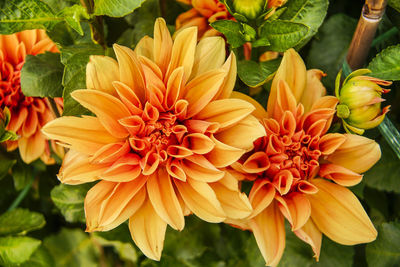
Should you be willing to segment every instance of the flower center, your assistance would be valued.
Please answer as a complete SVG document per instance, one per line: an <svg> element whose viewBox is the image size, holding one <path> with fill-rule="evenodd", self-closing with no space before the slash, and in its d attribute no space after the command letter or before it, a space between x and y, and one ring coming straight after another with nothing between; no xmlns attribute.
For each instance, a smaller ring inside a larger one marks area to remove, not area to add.
<svg viewBox="0 0 400 267"><path fill-rule="evenodd" d="M27 97L22 93L20 83L20 77L21 73L20 71L23 65L23 62L19 63L18 65L14 66L8 62L2 61L0 64L0 108L8 107L12 111L22 106L27 106L31 105L34 101L34 97Z"/></svg>

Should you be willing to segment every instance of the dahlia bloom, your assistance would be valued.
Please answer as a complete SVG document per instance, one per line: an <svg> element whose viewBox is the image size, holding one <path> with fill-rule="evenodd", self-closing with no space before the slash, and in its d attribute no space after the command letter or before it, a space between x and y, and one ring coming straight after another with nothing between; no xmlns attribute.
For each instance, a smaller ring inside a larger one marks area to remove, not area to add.
<svg viewBox="0 0 400 267"><path fill-rule="evenodd" d="M50 147L45 137L40 131L43 125L55 118L47 99L36 97L27 97L22 93L20 85L20 72L24 63L27 54L36 55L47 51L54 52L58 52L56 45L48 38L44 30L28 30L9 35L0 35L0 110L6 107L10 110L11 116L10 121L6 129L16 133L20 138L16 141L7 141L6 143L8 152L18 148L23 162L30 163L40 157L45 163L53 163L54 161L50 156ZM59 149L55 149L59 154L63 152Z"/></svg>
<svg viewBox="0 0 400 267"><path fill-rule="evenodd" d="M218 20L222 20L233 19L233 16L229 13L224 4L216 0L176 0L188 5L191 5L193 8L179 15L176 20L176 31L189 27L194 26L198 26L198 37L200 38L210 36L214 36L221 35L219 32L210 26L210 23L214 22Z"/></svg>
<svg viewBox="0 0 400 267"><path fill-rule="evenodd" d="M178 231L184 229L184 216L193 213L207 222L221 222L228 218L245 218L251 214L251 206L246 196L238 191L238 180L221 169L236 161L246 152L253 148L253 141L266 134L264 128L251 113L255 110L253 105L240 99L230 99L236 76L236 60L233 52L225 61L225 43L221 37L203 38L197 45L197 28L191 27L181 31L173 41L163 19L157 19L154 28L154 39L145 36L137 45L134 51L126 47L114 45L117 61L109 57L92 56L87 67L87 89L73 91L72 97L95 114L95 116L69 117L65 116L48 123L42 130L48 137L65 143L70 148L65 157L58 176L62 183L77 184L101 180L88 191L85 200L87 231L108 231L129 219L129 227L133 240L146 256L156 260L160 259L167 224Z"/></svg>
<svg viewBox="0 0 400 267"><path fill-rule="evenodd" d="M231 172L240 179L252 181L252 188L249 194L249 199L253 207L253 212L245 221L230 221L243 228L252 230L267 265L277 266L283 253L285 245L285 236L284 217L288 220L294 233L302 240L311 246L318 261L323 233L338 244L351 245L370 242L376 238L377 232L356 196L346 187L358 184L362 178L361 173L365 172L377 162L381 155L379 145L372 140L358 135L334 133L328 133L338 100L332 96L325 96L325 89L320 81L322 72L318 70L307 71L301 57L291 48L285 53L281 64L273 81L266 111L259 105L254 113L264 125L267 134L255 141L253 150L245 154L237 163L233 164ZM241 97L248 99L247 95Z"/></svg>

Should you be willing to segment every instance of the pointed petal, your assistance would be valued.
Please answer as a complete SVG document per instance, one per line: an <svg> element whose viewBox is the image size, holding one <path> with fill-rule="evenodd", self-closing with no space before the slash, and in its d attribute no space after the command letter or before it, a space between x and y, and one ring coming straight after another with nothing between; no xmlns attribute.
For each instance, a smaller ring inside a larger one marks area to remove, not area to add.
<svg viewBox="0 0 400 267"><path fill-rule="evenodd" d="M113 46L117 59L119 67L120 77L120 81L130 87L141 101L144 102L146 98L145 93L145 88L144 75L139 61L136 54L130 48L114 44Z"/></svg>
<svg viewBox="0 0 400 267"><path fill-rule="evenodd" d="M319 150L321 151L322 155L329 155L333 153L339 147L344 143L346 139L345 136L339 133L330 133L322 136L319 142Z"/></svg>
<svg viewBox="0 0 400 267"><path fill-rule="evenodd" d="M361 182L363 176L357 173L347 169L339 165L331 164L321 164L319 172L319 176L333 181L340 185L345 186L353 186Z"/></svg>
<svg viewBox="0 0 400 267"><path fill-rule="evenodd" d="M236 125L216 134L215 137L220 141L230 146L246 150L249 150L253 148L253 142L258 138L265 135L265 129L257 119L251 115L248 116L236 124Z"/></svg>
<svg viewBox="0 0 400 267"><path fill-rule="evenodd" d="M328 156L327 160L333 163L344 167L355 172L359 173L363 173L369 169L380 159L381 155L380 147L375 141L365 137L351 134L344 134L346 141L332 154Z"/></svg>
<svg viewBox="0 0 400 267"><path fill-rule="evenodd" d="M252 116L253 115L260 120L267 118L267 113L263 106L257 101L249 96L240 92L234 91L233 91L231 95L231 98L236 98L244 100L248 102L254 106L255 108L256 109L252 112Z"/></svg>
<svg viewBox="0 0 400 267"><path fill-rule="evenodd" d="M205 135L200 133L193 133L187 135L183 138L182 145L187 148L191 151L196 154L206 154L208 153L214 148L215 144L212 139Z"/></svg>
<svg viewBox="0 0 400 267"><path fill-rule="evenodd" d="M291 114L296 114L296 100L288 85L285 81L282 80L278 82L276 92L276 96L275 105L271 106L271 110L268 109L268 115L273 118L277 120L279 120L286 111L293 113Z"/></svg>
<svg viewBox="0 0 400 267"><path fill-rule="evenodd" d="M204 156L198 155L194 155L186 158L182 160L182 164L181 165L184 172L191 178L198 181L210 183L208 182L215 182L219 180L224 176L224 172L218 169L207 160Z"/></svg>
<svg viewBox="0 0 400 267"><path fill-rule="evenodd" d="M18 144L20 155L23 161L28 164L39 158L44 152L45 151L45 147L46 141L44 135L39 131L36 132L36 133L29 137L22 137L18 140Z"/></svg>
<svg viewBox="0 0 400 267"><path fill-rule="evenodd" d="M192 212L200 218L208 222L222 222L226 217L226 216L217 197L215 193L212 189L207 183L198 181L191 179L187 179L187 182L183 182L176 179L174 181L177 188L179 192L185 203Z"/></svg>
<svg viewBox="0 0 400 267"><path fill-rule="evenodd" d="M154 60L154 39L146 35L141 39L140 40L135 47L134 51L138 56L142 56L146 57L151 60Z"/></svg>
<svg viewBox="0 0 400 267"><path fill-rule="evenodd" d="M235 53L231 52L230 55L222 67L222 69L226 71L227 73L221 86L218 92L215 96L214 99L225 99L230 97L234 87L236 81L237 69L237 65Z"/></svg>
<svg viewBox="0 0 400 267"><path fill-rule="evenodd" d="M307 221L307 222L303 227L293 232L297 235L295 236L299 237L302 240L310 245L314 253L314 258L315 256L317 263L319 259L319 258L322 240L322 234L314 223L311 218Z"/></svg>
<svg viewBox="0 0 400 267"><path fill-rule="evenodd" d="M292 231L295 231L303 227L305 223L309 220L311 213L311 206L309 201L305 195L301 193L294 192L289 194L282 197L278 196L275 197L279 204L278 205L282 213L288 220L292 226Z"/></svg>
<svg viewBox="0 0 400 267"><path fill-rule="evenodd" d="M86 85L88 89L93 89L105 92L112 95L116 95L115 90L112 84L113 81L119 81L119 71L118 64L113 58L105 56L96 55L92 55L89 62L86 67Z"/></svg>
<svg viewBox="0 0 400 267"><path fill-rule="evenodd" d="M135 243L146 256L151 259L156 260L160 260L164 242L167 223L158 216L151 203L147 198L141 207L134 215L130 217L129 222L129 227L131 234L132 238Z"/></svg>
<svg viewBox="0 0 400 267"><path fill-rule="evenodd" d="M259 248L267 265L270 266L276 266L279 262L282 256L284 250L285 244L285 236L284 219L277 206L274 202L267 208L262 212L257 215L257 216L250 220L249 224L252 230Z"/></svg>
<svg viewBox="0 0 400 267"><path fill-rule="evenodd" d="M184 82L185 84L191 74L192 68L193 66L196 47L197 37L197 27L191 27L185 29L181 31L177 34L173 44L172 51L171 60L167 70L166 79L168 79L173 71L180 66L184 66Z"/></svg>
<svg viewBox="0 0 400 267"><path fill-rule="evenodd" d="M243 119L253 112L255 109L251 103L238 99L230 98L232 99L225 99L217 100L213 101L208 104L196 115L196 119L203 120L210 122L216 122L220 124L220 130L227 128L235 124L239 121Z"/></svg>
<svg viewBox="0 0 400 267"><path fill-rule="evenodd" d="M241 193L238 187L234 190L232 190L224 185L226 184L219 182L209 184L214 191L227 217L231 219L243 219L249 216L252 211L252 207L245 193ZM237 180L232 176L226 176L232 179Z"/></svg>
<svg viewBox="0 0 400 267"><path fill-rule="evenodd" d="M190 80L191 79L204 73L208 71L216 69L221 67L224 63L226 54L225 49L225 42L223 38L218 36L214 36L216 37L211 37L203 38L198 44L196 48L195 57L192 71Z"/></svg>
<svg viewBox="0 0 400 267"><path fill-rule="evenodd" d="M320 70L317 69L307 70L307 78L306 89L305 89L300 101L303 104L305 112L307 112L311 109L313 104L319 99L323 96L326 95L326 90L322 83L321 82L321 78L325 76L326 76L326 74Z"/></svg>
<svg viewBox="0 0 400 267"><path fill-rule="evenodd" d="M62 165L57 176L58 179L63 183L72 185L79 184L96 181L103 172L111 165L107 164L91 164L89 156L75 151L70 149L65 155Z"/></svg>
<svg viewBox="0 0 400 267"><path fill-rule="evenodd" d="M315 179L311 182L320 189L316 194L308 195L308 199L310 200L312 211L311 217L319 229L332 240L343 245L352 245L370 242L376 239L377 233L371 221L358 200L352 192L346 188L328 181L321 179Z"/></svg>
<svg viewBox="0 0 400 267"><path fill-rule="evenodd" d="M256 216L270 205L274 199L275 195L275 189L273 185L266 179L259 179L254 182L254 183L251 190L249 195L249 199L253 208L253 212L251 216L252 217Z"/></svg>
<svg viewBox="0 0 400 267"><path fill-rule="evenodd" d="M202 74L203 75L198 76L189 82L185 88L185 92L183 97L189 102L187 118L191 118L202 110L212 99L218 91L221 85L226 74L224 71L218 70L213 70Z"/></svg>
<svg viewBox="0 0 400 267"><path fill-rule="evenodd" d="M219 168L226 167L237 161L246 151L246 150L230 146L221 142L218 140L212 135L210 138L214 141L215 145L214 149L209 153L206 156L209 161L216 167Z"/></svg>
<svg viewBox="0 0 400 267"><path fill-rule="evenodd" d="M158 18L155 23L154 28L154 61L160 68L163 74L167 71L167 68L171 58L173 43L171 36L167 27L164 19Z"/></svg>
<svg viewBox="0 0 400 267"><path fill-rule="evenodd" d="M149 177L147 184L147 189L149 198L155 210L159 216L173 228L177 230L182 230L185 224L182 209L179 202L169 176L167 172L164 168L159 168L159 170Z"/></svg>
<svg viewBox="0 0 400 267"><path fill-rule="evenodd" d="M173 108L175 104L179 97L184 85L182 84L183 80L184 71L183 67L179 67L174 70L171 74L168 80L167 85L166 94L164 100L164 105L168 110Z"/></svg>
<svg viewBox="0 0 400 267"><path fill-rule="evenodd" d="M128 134L127 130L120 124L119 125L118 120L130 115L129 111L123 103L118 99L108 94L101 91L87 89L85 90L76 90L71 93L71 95L74 99L94 113L107 131L108 131L113 135L118 138L125 138Z"/></svg>
<svg viewBox="0 0 400 267"><path fill-rule="evenodd" d="M142 170L140 166L140 157L133 153L127 153L114 162L107 170L100 175L100 178L104 180L118 182L129 182L136 179L140 175Z"/></svg>
<svg viewBox="0 0 400 267"><path fill-rule="evenodd" d="M267 110L270 118L272 116L273 108L276 104L277 98L277 93L279 81L285 81L293 94L297 104L300 100L306 85L306 80L307 76L306 69L305 65L299 54L293 49L290 49L285 52L281 62L280 66L277 71L273 80L269 97L268 101Z"/></svg>
<svg viewBox="0 0 400 267"><path fill-rule="evenodd" d="M75 150L85 154L92 155L106 144L118 142L120 140L113 136L103 127L98 118L87 116L81 118L75 117L64 116L47 123L42 129L43 133L50 139L54 139L69 144Z"/></svg>

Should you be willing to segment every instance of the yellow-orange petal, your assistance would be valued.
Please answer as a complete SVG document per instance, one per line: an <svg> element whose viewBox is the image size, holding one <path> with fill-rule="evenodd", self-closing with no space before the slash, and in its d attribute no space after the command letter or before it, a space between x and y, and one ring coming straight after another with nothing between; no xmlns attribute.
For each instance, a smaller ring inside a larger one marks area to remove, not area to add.
<svg viewBox="0 0 400 267"><path fill-rule="evenodd" d="M141 39L139 41L135 47L134 52L135 52L137 56L142 56L146 57L151 60L154 60L154 39L146 35Z"/></svg>
<svg viewBox="0 0 400 267"><path fill-rule="evenodd" d="M329 155L331 154L339 147L344 143L346 139L345 136L339 133L329 133L322 136L319 142L319 150L321 151L322 155Z"/></svg>
<svg viewBox="0 0 400 267"><path fill-rule="evenodd" d="M186 158L182 160L181 164L182 168L186 175L193 179L198 181L210 183L211 182L215 182L219 180L224 176L224 172L218 169L202 155L194 155Z"/></svg>
<svg viewBox="0 0 400 267"><path fill-rule="evenodd" d="M135 243L146 256L151 259L156 260L160 260L164 242L167 223L158 216L151 203L147 198L141 207L134 215L130 217L129 222L129 227L132 238Z"/></svg>
<svg viewBox="0 0 400 267"><path fill-rule="evenodd" d="M112 95L116 95L115 89L112 84L113 81L119 81L119 73L118 64L113 58L105 56L95 55L91 55L89 62L86 67L86 85L88 89L93 89L105 92Z"/></svg>
<svg viewBox="0 0 400 267"><path fill-rule="evenodd" d="M57 176L62 183L74 185L79 184L96 181L103 172L107 170L110 165L108 164L91 164L89 156L82 153L77 152L71 149L66 153L61 167Z"/></svg>
<svg viewBox="0 0 400 267"><path fill-rule="evenodd" d="M239 189L231 190L218 181L219 182L211 183L210 185L214 191L220 203L223 210L228 218L233 219L243 219L249 216L252 211L252 207L245 193L241 193Z"/></svg>
<svg viewBox="0 0 400 267"><path fill-rule="evenodd" d="M259 179L254 182L254 183L251 190L249 195L249 199L253 208L253 211L251 217L252 217L256 216L270 205L274 199L275 195L275 190L274 186L270 183L268 179Z"/></svg>
<svg viewBox="0 0 400 267"><path fill-rule="evenodd" d="M285 52L280 65L277 71L273 80L267 106L267 109L269 117L272 117L272 112L274 112L274 108L272 108L276 105L277 97L277 93L279 81L283 80L287 83L297 103L299 102L303 94L306 84L306 80L307 74L305 65L299 54L293 49L290 49Z"/></svg>
<svg viewBox="0 0 400 267"><path fill-rule="evenodd" d="M219 123L220 127L220 131L235 124L239 121L243 119L253 112L255 108L252 104L243 100L231 98L232 99L226 99L216 100L209 103L195 116L196 119Z"/></svg>
<svg viewBox="0 0 400 267"><path fill-rule="evenodd" d="M328 236L329 238L338 243L346 245L353 245L363 243L372 242L377 237L377 232L361 204L353 193L348 189L344 187L322 179L315 179L311 182L320 190L315 194L311 195L307 195L311 205L312 210L311 217L321 232Z"/></svg>
<svg viewBox="0 0 400 267"><path fill-rule="evenodd" d="M269 116L277 120L281 120L280 119L285 112L291 112L292 114L296 114L296 100L288 85L284 80L280 80L277 85L275 105L271 106L271 110L267 110Z"/></svg>
<svg viewBox="0 0 400 267"><path fill-rule="evenodd" d="M46 141L44 135L39 131L37 131L37 132L29 137L22 137L18 140L18 144L20 155L23 161L28 164L39 158L44 152L45 150Z"/></svg>
<svg viewBox="0 0 400 267"><path fill-rule="evenodd" d="M144 75L138 58L135 52L130 49L130 48L114 44L113 47L118 61L120 77L119 81L125 84L132 89L139 99L143 102L145 101L145 88L146 88L144 80Z"/></svg>
<svg viewBox="0 0 400 267"><path fill-rule="evenodd" d="M168 80L167 85L166 92L164 100L164 105L167 110L172 109L174 106L180 95L183 90L183 77L184 71L183 67L179 67L174 70L171 74Z"/></svg>
<svg viewBox="0 0 400 267"><path fill-rule="evenodd" d="M171 36L167 27L164 19L158 18L155 23L154 28L154 61L159 67L163 73L165 73L171 58L173 43Z"/></svg>
<svg viewBox="0 0 400 267"><path fill-rule="evenodd" d="M295 236L299 237L302 240L310 245L314 253L314 258L315 256L317 263L319 259L322 240L322 233L314 223L311 218L307 221L307 222L303 227L293 232L297 235Z"/></svg>
<svg viewBox="0 0 400 267"><path fill-rule="evenodd" d="M245 118L232 127L231 127L214 135L219 141L233 147L246 150L247 151L253 148L253 142L258 138L265 135L265 129L257 119L254 116L250 115Z"/></svg>
<svg viewBox="0 0 400 267"><path fill-rule="evenodd" d="M183 139L182 144L184 146L196 154L206 154L208 153L214 148L215 144L212 139L205 135L200 133L194 133L186 135Z"/></svg>
<svg viewBox="0 0 400 267"><path fill-rule="evenodd" d="M339 165L358 173L362 173L366 171L372 167L381 157L381 153L379 145L375 141L365 137L357 135L349 134L343 134L346 138L345 142L340 146L336 149L334 153L328 156L327 160L337 165Z"/></svg>
<svg viewBox="0 0 400 267"><path fill-rule="evenodd" d="M98 118L95 117L85 116L81 118L75 117L64 116L47 123L42 129L43 133L50 139L54 139L68 144L75 150L85 154L92 155L106 144L119 142L120 140L111 135L101 124ZM97 138L93 138L94 135Z"/></svg>
<svg viewBox="0 0 400 267"><path fill-rule="evenodd" d="M133 180L137 178L141 173L141 168L139 164L141 158L137 155L132 153L127 153L114 162L107 170L100 175L100 178L104 180L118 182L128 182Z"/></svg>
<svg viewBox="0 0 400 267"><path fill-rule="evenodd" d="M153 207L159 216L173 228L177 230L182 230L185 224L183 212L177 197L170 178L167 172L164 168L159 168L159 170L149 177L147 184L148 195Z"/></svg>
<svg viewBox="0 0 400 267"><path fill-rule="evenodd" d="M226 167L232 164L238 160L246 151L246 150L230 146L221 142L218 140L213 136L210 137L214 141L215 145L214 149L209 153L206 156L209 161L216 167L219 168Z"/></svg>
<svg viewBox="0 0 400 267"><path fill-rule="evenodd" d="M213 70L202 74L196 77L187 84L183 98L189 102L187 117L190 118L200 112L212 99L218 91L221 85L226 74L223 70Z"/></svg>
<svg viewBox="0 0 400 267"><path fill-rule="evenodd" d="M230 55L225 62L221 69L226 71L227 73L221 86L218 92L215 96L214 99L222 99L229 98L232 93L236 81L237 69L237 65L235 53L231 52Z"/></svg>
<svg viewBox="0 0 400 267"><path fill-rule="evenodd" d="M331 164L321 164L319 172L319 176L333 181L340 185L345 186L353 186L361 182L363 176L357 173L343 167L339 165Z"/></svg>
<svg viewBox="0 0 400 267"><path fill-rule="evenodd" d="M305 112L307 112L311 109L313 104L319 99L323 96L326 95L326 90L322 83L321 82L321 78L325 76L326 76L326 74L320 70L316 69L312 69L307 71L307 78L306 87L300 101L303 104Z"/></svg>
<svg viewBox="0 0 400 267"><path fill-rule="evenodd" d="M197 27L191 27L184 29L177 34L173 44L172 51L171 60L168 66L167 72L164 79L168 79L173 71L175 69L183 65L184 71L184 82L185 84L191 74L192 69L194 61L196 47L197 37Z"/></svg>
<svg viewBox="0 0 400 267"><path fill-rule="evenodd" d="M275 198L282 213L286 217L290 223L292 227L292 231L295 231L303 227L305 223L309 220L311 213L311 206L309 201L305 195L297 192L294 192L281 197L278 194Z"/></svg>
<svg viewBox="0 0 400 267"><path fill-rule="evenodd" d="M249 225L255 237L258 246L265 261L267 266L276 266L279 262L282 256L284 250L285 244L285 236L284 219L276 203L274 201L273 203L256 216L249 221Z"/></svg>
<svg viewBox="0 0 400 267"><path fill-rule="evenodd" d="M256 109L252 112L252 116L253 115L260 120L262 120L265 118L267 118L267 113L263 106L257 101L251 97L247 95L240 92L234 91L233 91L230 97L232 98L236 98L244 100L252 104L255 108Z"/></svg>
<svg viewBox="0 0 400 267"><path fill-rule="evenodd" d="M221 37L217 36L213 37L204 38L197 44L195 55L193 67L190 79L191 79L208 71L216 69L221 67L224 63L226 54L225 49L225 40Z"/></svg>
<svg viewBox="0 0 400 267"><path fill-rule="evenodd" d="M85 90L76 90L70 94L74 99L94 113L97 117L106 130L110 132L114 136L118 138L124 138L128 136L128 132L118 121L118 120L131 115L126 106L117 98L104 92L90 89Z"/></svg>
<svg viewBox="0 0 400 267"><path fill-rule="evenodd" d="M125 142L112 143L104 145L101 149L100 149L91 157L90 158L90 162L95 163L112 163L119 159L121 157L128 153L130 151L130 147L129 144L126 140Z"/></svg>
<svg viewBox="0 0 400 267"><path fill-rule="evenodd" d="M208 183L189 179L185 182L180 181L176 179L174 181L177 188L182 198L187 206L195 215L204 220L208 222L221 222L225 220L226 216L216 195Z"/></svg>

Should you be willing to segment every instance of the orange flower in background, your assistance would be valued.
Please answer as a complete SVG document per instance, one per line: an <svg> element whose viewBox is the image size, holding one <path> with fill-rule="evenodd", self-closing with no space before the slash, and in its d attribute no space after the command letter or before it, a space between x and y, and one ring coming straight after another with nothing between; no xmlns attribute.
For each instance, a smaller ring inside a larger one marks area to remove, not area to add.
<svg viewBox="0 0 400 267"><path fill-rule="evenodd" d="M53 163L54 161L50 156L50 147L45 137L40 131L43 125L55 118L55 116L52 112L47 99L35 97L27 97L22 93L20 85L20 72L24 63L27 54L34 55L40 54L46 51L54 52L58 52L56 45L48 38L44 30L28 30L9 35L0 35L0 109L7 107L10 111L11 115L10 122L6 129L17 133L20 137L17 141L7 141L7 151L15 150L18 146L21 157L25 163L30 163L40 157L45 163ZM61 156L62 150L56 149ZM62 99L57 100L61 105Z"/></svg>
<svg viewBox="0 0 400 267"><path fill-rule="evenodd" d="M233 17L227 10L224 4L216 0L176 0L178 1L193 6L190 10L179 15L176 20L176 31L189 27L194 26L198 26L198 37L200 38L210 36L214 36L221 35L217 30L213 29L210 25L210 23L220 20L233 19Z"/></svg>
<svg viewBox="0 0 400 267"><path fill-rule="evenodd" d="M95 116L63 117L48 123L42 130L48 137L65 143L71 149L66 155L58 177L63 183L77 184L101 180L87 192L85 203L87 231L106 231L116 227L128 219L132 238L146 256L156 260L160 260L167 223L176 230L184 229L184 216L193 213L207 222L221 222L228 218L240 219L251 215L251 206L246 196L238 191L238 180L221 169L235 162L246 152L253 148L253 141L266 134L264 128L251 114L255 109L253 105L240 99L230 99L236 76L236 60L233 52L225 61L225 43L221 37L203 38L197 45L197 27L192 27L182 30L173 41L163 19L157 19L154 28L154 39L145 36L137 45L134 51L126 47L114 45L117 61L109 57L92 56L87 67L87 89L74 91L71 96L95 114Z"/></svg>
<svg viewBox="0 0 400 267"><path fill-rule="evenodd" d="M376 238L377 232L357 198L347 187L356 185L361 181L363 173L373 166L381 156L379 145L372 140L358 135L334 133L328 133L338 100L332 96L325 96L325 89L320 81L322 72L318 70L307 71L301 58L292 48L285 53L280 66L273 81L266 111L258 104L255 114L264 124L266 135L254 141L255 148L246 154L236 163L232 165L234 176L254 182L248 198L253 206L253 213L244 221L235 221L238 226L252 230L260 250L267 264L274 266L278 264L283 253L285 245L285 236L284 217L288 220L294 233L301 239L312 247L318 261L323 233L334 241L346 245L351 245L370 242ZM242 95L247 100L248 96Z"/></svg>

